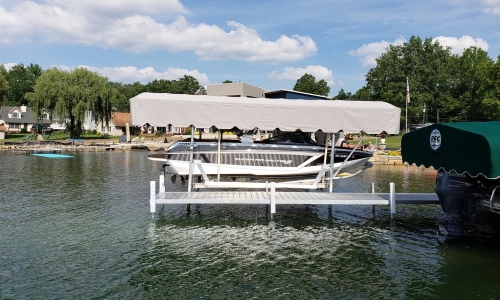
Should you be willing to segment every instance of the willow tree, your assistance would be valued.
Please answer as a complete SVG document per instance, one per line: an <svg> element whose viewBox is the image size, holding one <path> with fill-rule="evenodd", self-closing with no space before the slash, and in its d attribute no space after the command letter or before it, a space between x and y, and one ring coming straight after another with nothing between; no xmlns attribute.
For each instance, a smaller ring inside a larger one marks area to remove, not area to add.
<svg viewBox="0 0 500 300"><path fill-rule="evenodd" d="M107 78L96 73L83 68L78 68L70 72L65 71L56 68L48 70L44 73L36 80L36 84L32 93L28 93L26 97L37 116L41 113L43 109L51 110L53 119L65 121L66 125L71 137L79 137L83 132L83 125L88 114L93 120L108 125L111 117L111 109L112 97L116 94Z"/></svg>

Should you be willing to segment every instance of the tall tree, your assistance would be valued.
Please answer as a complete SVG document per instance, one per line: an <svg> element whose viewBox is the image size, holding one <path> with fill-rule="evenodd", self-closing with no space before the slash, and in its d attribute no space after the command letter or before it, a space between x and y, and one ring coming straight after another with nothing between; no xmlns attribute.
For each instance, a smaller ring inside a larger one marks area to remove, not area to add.
<svg viewBox="0 0 500 300"><path fill-rule="evenodd" d="M302 77L298 79L293 89L294 91L298 91L308 93L319 95L327 96L330 91L330 87L328 87L327 82L322 79L316 82L316 78L312 75L307 73L302 76Z"/></svg>
<svg viewBox="0 0 500 300"><path fill-rule="evenodd" d="M29 66L25 66L22 64L18 64L12 67L8 72L6 78L9 84L9 89L7 95L7 104L14 106L26 105L28 102L25 98L26 93L33 92L33 88L36 82L36 80L43 72L42 68L39 65L31 63Z"/></svg>
<svg viewBox="0 0 500 300"><path fill-rule="evenodd" d="M446 48L428 38L423 40L419 37L412 36L409 41L399 46L390 45L385 53L376 59L377 66L369 70L366 76L367 86L373 100L379 100L388 102L405 109L406 105L406 78L408 78L411 96L411 101L408 105L408 117L411 122L436 121L438 111L441 116L449 117L453 115L460 106L459 102L451 96L449 87L451 74L450 67L450 48ZM423 114L424 106L426 110L425 120Z"/></svg>
<svg viewBox="0 0 500 300"><path fill-rule="evenodd" d="M52 111L52 117L67 122L67 127L71 137L79 137L83 132L83 124L89 111L93 119L108 125L111 117L112 97L116 95L112 87L107 78L103 77L96 73L83 68L78 68L70 72L63 71L55 68L48 70L38 78L33 92L27 94L27 99L29 99L35 114L39 115L42 109L48 109Z"/></svg>
<svg viewBox="0 0 500 300"><path fill-rule="evenodd" d="M495 64L485 51L479 48L471 47L464 50L462 56L453 56L453 78L452 93L454 98L458 99L461 105L459 110L457 110L457 116L462 120L475 120L479 121L489 119L489 111L484 109L482 103L486 96L488 91L492 89L494 82L492 70L494 70Z"/></svg>
<svg viewBox="0 0 500 300"><path fill-rule="evenodd" d="M6 79L3 74L0 73L0 107L1 109L4 105L6 98L8 90L8 83Z"/></svg>

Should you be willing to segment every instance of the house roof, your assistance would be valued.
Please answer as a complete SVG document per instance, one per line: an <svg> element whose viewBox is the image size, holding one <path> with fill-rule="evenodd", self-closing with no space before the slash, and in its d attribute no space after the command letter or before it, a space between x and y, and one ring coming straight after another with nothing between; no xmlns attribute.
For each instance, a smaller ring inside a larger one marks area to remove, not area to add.
<svg viewBox="0 0 500 300"><path fill-rule="evenodd" d="M326 96L314 94L303 92L291 90L284 89L280 89L278 90L271 91L264 93L267 94L286 93L290 93L300 95L304 95L327 100L329 98Z"/></svg>
<svg viewBox="0 0 500 300"><path fill-rule="evenodd" d="M118 112L114 112L113 111L111 120L115 126L122 126L122 127L126 126L126 122L127 123L131 124L131 120L130 113Z"/></svg>
<svg viewBox="0 0 500 300"><path fill-rule="evenodd" d="M27 107L26 112L22 112L21 108L20 107L10 106L6 106L0 109L0 120L3 120L4 123L25 124L35 124L33 123L50 124L50 120L45 119L41 120L36 120L35 116L32 109ZM9 117L9 113L10 113L15 110L17 110L21 113L21 118L13 118Z"/></svg>

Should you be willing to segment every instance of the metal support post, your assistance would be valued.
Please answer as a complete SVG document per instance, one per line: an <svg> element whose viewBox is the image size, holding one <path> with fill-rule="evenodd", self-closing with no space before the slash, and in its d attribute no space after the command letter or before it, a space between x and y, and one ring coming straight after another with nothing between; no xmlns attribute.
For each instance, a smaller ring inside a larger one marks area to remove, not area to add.
<svg viewBox="0 0 500 300"><path fill-rule="evenodd" d="M335 133L332 133L331 144L330 168L330 172L329 189L331 194L333 191L333 179L334 171L333 173L334 165L334 161L335 155L334 151L335 141Z"/></svg>
<svg viewBox="0 0 500 300"><path fill-rule="evenodd" d="M194 134L195 128L192 124L191 129L191 136L190 153L189 168L188 187L188 192L191 192L192 180L193 173L193 169L194 147Z"/></svg>
<svg viewBox="0 0 500 300"><path fill-rule="evenodd" d="M276 209L275 198L275 182L271 182L271 194L270 201L271 211L271 215L275 213L276 213Z"/></svg>
<svg viewBox="0 0 500 300"><path fill-rule="evenodd" d="M150 184L150 211L153 215L156 211L156 197L155 190L156 186L155 181L151 181Z"/></svg>
<svg viewBox="0 0 500 300"><path fill-rule="evenodd" d="M165 176L162 174L161 173L159 180L159 191L160 193L164 193L165 191Z"/></svg>
<svg viewBox="0 0 500 300"><path fill-rule="evenodd" d="M395 183L391 182L390 185L390 202L391 218L391 220L393 216L396 212L396 208L395 193Z"/></svg>

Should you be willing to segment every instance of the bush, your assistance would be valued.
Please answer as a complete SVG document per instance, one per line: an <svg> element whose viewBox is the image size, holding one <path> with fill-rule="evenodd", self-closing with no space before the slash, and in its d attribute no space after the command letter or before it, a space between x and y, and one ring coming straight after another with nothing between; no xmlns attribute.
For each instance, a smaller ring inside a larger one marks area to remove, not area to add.
<svg viewBox="0 0 500 300"><path fill-rule="evenodd" d="M184 131L183 135L191 135L191 128L188 128Z"/></svg>
<svg viewBox="0 0 500 300"><path fill-rule="evenodd" d="M97 134L97 130L95 128L93 131L92 129L92 134L95 135Z"/></svg>
<svg viewBox="0 0 500 300"><path fill-rule="evenodd" d="M20 133L26 134L27 132L27 128L21 128Z"/></svg>

